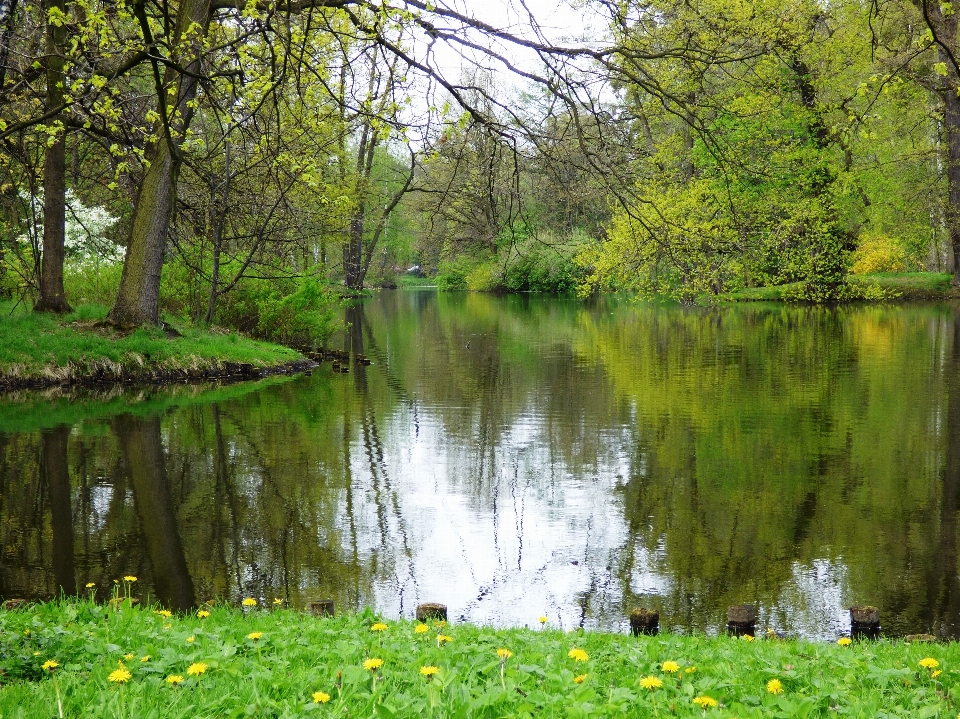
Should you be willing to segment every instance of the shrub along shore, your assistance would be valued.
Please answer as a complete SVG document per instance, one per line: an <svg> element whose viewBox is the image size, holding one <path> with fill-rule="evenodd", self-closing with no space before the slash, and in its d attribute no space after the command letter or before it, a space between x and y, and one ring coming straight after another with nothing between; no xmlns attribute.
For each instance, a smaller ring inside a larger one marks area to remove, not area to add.
<svg viewBox="0 0 960 719"><path fill-rule="evenodd" d="M818 643L799 640L663 635L636 637L621 634L560 630L544 618L531 617L532 628L497 629L470 625L386 620L369 611L334 617L315 617L285 608L281 600L247 600L241 608L209 603L195 613L180 615L117 598L105 605L83 600L65 600L0 612L0 715L7 717L394 717L584 717L588 716L769 717L955 717L960 709L960 649L957 644L907 644L901 641Z"/></svg>
<svg viewBox="0 0 960 719"><path fill-rule="evenodd" d="M97 306L85 306L63 317L41 313L0 311L0 390L68 385L90 385L124 383L177 382L196 380L253 378L273 374L299 371L315 365L296 351L280 345L253 340L228 330L164 326L123 332L102 324L107 309Z"/></svg>

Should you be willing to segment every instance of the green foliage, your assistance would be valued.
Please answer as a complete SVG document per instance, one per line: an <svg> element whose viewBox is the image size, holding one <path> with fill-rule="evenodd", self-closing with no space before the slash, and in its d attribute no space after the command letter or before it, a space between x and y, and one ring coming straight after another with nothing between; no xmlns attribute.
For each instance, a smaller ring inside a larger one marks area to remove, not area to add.
<svg viewBox="0 0 960 719"><path fill-rule="evenodd" d="M855 274L890 273L904 272L907 268L907 256L903 248L889 237L882 235L863 235L860 239L857 249L854 253L851 272Z"/></svg>
<svg viewBox="0 0 960 719"><path fill-rule="evenodd" d="M858 642L846 647L805 642L674 635L640 638L611 634L521 629L494 629L463 625L417 625L409 621L385 622L373 612L320 619L284 609L243 611L222 605L203 607L208 616L160 616L153 610L130 605L121 593L108 606L71 600L0 614L4 690L0 695L3 715L56 716L59 696L65 715L194 717L268 715L279 717L318 716L610 717L670 715L693 718L725 711L743 717L828 717L840 710L848 716L943 716L957 712L955 666L960 665L960 645L934 646Z"/></svg>
<svg viewBox="0 0 960 719"><path fill-rule="evenodd" d="M466 259L462 259L454 262L444 262L440 264L436 277L436 283L438 288L442 291L460 291L468 289L468 283L467 279L472 270L470 260Z"/></svg>

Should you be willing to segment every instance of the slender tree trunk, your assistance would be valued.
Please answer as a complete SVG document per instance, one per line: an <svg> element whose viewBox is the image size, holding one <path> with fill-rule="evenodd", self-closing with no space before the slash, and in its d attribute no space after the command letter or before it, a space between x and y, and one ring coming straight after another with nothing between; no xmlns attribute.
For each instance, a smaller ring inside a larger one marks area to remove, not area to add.
<svg viewBox="0 0 960 719"><path fill-rule="evenodd" d="M158 323L161 274L169 227L176 200L178 179L182 161L177 146L193 115L189 102L196 96L202 49L198 46L206 36L210 18L210 0L184 0L180 8L174 40L175 45L179 44L188 28L199 26L184 54L175 58L188 73L178 75L174 69L167 69L164 85L178 84L176 112L169 112L162 92L158 92L158 109L161 114L173 118L170 122L171 136L156 142L150 154L150 165L145 175L135 207L117 299L107 318L113 324L124 327Z"/></svg>
<svg viewBox="0 0 960 719"><path fill-rule="evenodd" d="M225 175L222 201L219 212L216 211L215 193L211 198L212 228L212 235L213 253L211 275L211 286L208 298L208 304L205 319L206 324L212 324L215 314L215 305L218 294L220 270L220 263L223 229L227 210L230 185L230 145L229 140L225 140Z"/></svg>
<svg viewBox="0 0 960 719"><path fill-rule="evenodd" d="M957 91L960 85L956 74L951 67L942 93L944 109L943 117L944 127L944 142L946 154L946 170L948 189L946 216L949 241L955 258L960 258L960 100L957 96ZM960 262L955 262L953 285L960 285Z"/></svg>
<svg viewBox="0 0 960 719"><path fill-rule="evenodd" d="M68 312L72 309L66 299L63 281L65 225L65 132L60 129L52 145L48 146L45 154L43 183L44 201L43 239L38 301L34 307L35 311ZM66 40L66 28L62 23L58 25L48 21L46 28L46 106L49 111L60 106L64 99L65 68L64 47ZM44 4L47 13L54 12L65 13L65 0L47 0Z"/></svg>

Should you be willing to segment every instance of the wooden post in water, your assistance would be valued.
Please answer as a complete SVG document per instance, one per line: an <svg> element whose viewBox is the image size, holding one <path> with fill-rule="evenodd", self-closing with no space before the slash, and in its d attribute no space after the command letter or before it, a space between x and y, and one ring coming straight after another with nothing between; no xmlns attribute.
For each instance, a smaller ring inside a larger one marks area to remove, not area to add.
<svg viewBox="0 0 960 719"><path fill-rule="evenodd" d="M756 620L756 606L752 604L744 604L740 605L732 605L728 608L727 615L727 632L734 636L740 636L744 635L755 636Z"/></svg>
<svg viewBox="0 0 960 719"><path fill-rule="evenodd" d="M427 622L431 620L447 620L447 609L446 605L437 603L422 603L416 607L416 620L423 622Z"/></svg>
<svg viewBox="0 0 960 719"><path fill-rule="evenodd" d="M631 611L629 617L631 632L634 636L647 635L656 635L659 630L659 612L656 610L650 610L643 608L636 608Z"/></svg>
<svg viewBox="0 0 960 719"><path fill-rule="evenodd" d="M324 599L310 603L310 612L315 616L334 616L334 601L331 599Z"/></svg>
<svg viewBox="0 0 960 719"><path fill-rule="evenodd" d="M851 638L856 639L860 638L873 639L879 638L881 629L880 624L879 611L877 607L869 606L855 606L850 608L851 626Z"/></svg>

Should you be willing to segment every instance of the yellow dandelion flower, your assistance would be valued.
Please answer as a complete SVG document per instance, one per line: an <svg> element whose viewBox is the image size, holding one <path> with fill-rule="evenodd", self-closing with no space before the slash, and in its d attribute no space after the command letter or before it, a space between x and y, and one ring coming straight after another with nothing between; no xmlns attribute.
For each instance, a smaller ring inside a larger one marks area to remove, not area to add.
<svg viewBox="0 0 960 719"><path fill-rule="evenodd" d="M415 633L420 634L426 633L429 629L429 626L426 624L418 624L415 628Z"/></svg>
<svg viewBox="0 0 960 719"><path fill-rule="evenodd" d="M717 700L705 695L701 695L693 698L692 702L705 710L708 708L716 707L718 704Z"/></svg>
<svg viewBox="0 0 960 719"><path fill-rule="evenodd" d="M691 674L695 672L697 668L695 667L697 666L691 666L686 668L684 671L687 674Z"/></svg>
<svg viewBox="0 0 960 719"><path fill-rule="evenodd" d="M285 600L281 598L276 598L272 601L274 606L279 606L283 604L284 604Z"/></svg>
<svg viewBox="0 0 960 719"><path fill-rule="evenodd" d="M936 669L940 664L937 660L933 658L928 657L919 661L919 666L923 668L930 669Z"/></svg>
<svg viewBox="0 0 960 719"><path fill-rule="evenodd" d="M124 582L133 583L137 581L137 576L128 575L123 577Z"/></svg>
<svg viewBox="0 0 960 719"><path fill-rule="evenodd" d="M132 660L134 657L135 656L131 653L128 653L124 655L124 660Z"/></svg>
<svg viewBox="0 0 960 719"><path fill-rule="evenodd" d="M375 632L380 632L384 631L388 629L388 625L387 624L379 622L374 624L370 627L370 631Z"/></svg>
<svg viewBox="0 0 960 719"><path fill-rule="evenodd" d="M444 620L439 620L434 622L434 627L439 629L444 627L446 625L446 621Z"/></svg>
<svg viewBox="0 0 960 719"><path fill-rule="evenodd" d="M498 648L496 651L497 656L502 660L506 660L513 656L513 652L506 648Z"/></svg>
<svg viewBox="0 0 960 719"><path fill-rule="evenodd" d="M364 669L374 671L380 668L383 664L383 660L379 658L370 658L365 660L362 665Z"/></svg>
<svg viewBox="0 0 960 719"><path fill-rule="evenodd" d="M420 674L424 676L430 677L435 674L439 671L438 667L430 665L428 666L422 666L419 671Z"/></svg>
<svg viewBox="0 0 960 719"><path fill-rule="evenodd" d="M206 672L209 666L205 663L200 662L191 664L187 669L188 675L195 676L199 676Z"/></svg>
<svg viewBox="0 0 960 719"><path fill-rule="evenodd" d="M937 669L932 672L931 673L931 678L936 678L942 674L942 670Z"/></svg>
<svg viewBox="0 0 960 719"><path fill-rule="evenodd" d="M740 638L744 641L750 642L754 641L755 637L751 635L747 634L745 634Z"/></svg>
<svg viewBox="0 0 960 719"><path fill-rule="evenodd" d="M263 633L258 631L248 633L247 638L254 641L258 641L263 635Z"/></svg>
<svg viewBox="0 0 960 719"><path fill-rule="evenodd" d="M132 676L130 672L122 667L115 670L108 675L108 679L110 682L123 684L129 681Z"/></svg>
<svg viewBox="0 0 960 719"><path fill-rule="evenodd" d="M664 672L673 673L679 672L680 668L678 663L674 661L667 661L662 663L661 668Z"/></svg>
<svg viewBox="0 0 960 719"><path fill-rule="evenodd" d="M202 619L206 618L210 616L210 612L206 610L201 609L195 614L198 618Z"/></svg>
<svg viewBox="0 0 960 719"><path fill-rule="evenodd" d="M145 663L149 661L151 657L151 655L145 655L139 660L143 663Z"/></svg>
<svg viewBox="0 0 960 719"><path fill-rule="evenodd" d="M848 646L852 644L852 640L848 637L842 637L837 640L837 644L842 647Z"/></svg>
<svg viewBox="0 0 960 719"><path fill-rule="evenodd" d="M328 694L321 691L317 691L312 694L313 703L322 704L329 702L332 697Z"/></svg>
<svg viewBox="0 0 960 719"><path fill-rule="evenodd" d="M93 582L89 582L84 586L89 589L93 588L97 585Z"/></svg>
<svg viewBox="0 0 960 719"><path fill-rule="evenodd" d="M159 616L166 618L172 617L172 613L170 610L163 609L157 610L154 612Z"/></svg>
<svg viewBox="0 0 960 719"><path fill-rule="evenodd" d="M578 684L582 684L585 681L588 676L588 674L583 674L575 676L573 681Z"/></svg>
<svg viewBox="0 0 960 719"><path fill-rule="evenodd" d="M187 637L186 641L189 643L193 643L195 640L195 636L191 635L192 636Z"/></svg>
<svg viewBox="0 0 960 719"><path fill-rule="evenodd" d="M51 671L55 670L59 666L58 662L54 660L48 660L43 663L42 668L44 670L53 672Z"/></svg>
<svg viewBox="0 0 960 719"><path fill-rule="evenodd" d="M538 620L540 624L544 624L548 622L548 617L544 616L539 616Z"/></svg>
<svg viewBox="0 0 960 719"><path fill-rule="evenodd" d="M175 686L183 682L185 678L181 675L171 675L166 677L165 681L169 684Z"/></svg>
<svg viewBox="0 0 960 719"><path fill-rule="evenodd" d="M663 687L663 683L661 679L655 676L650 675L640 679L640 686L645 689L652 690Z"/></svg>
<svg viewBox="0 0 960 719"><path fill-rule="evenodd" d="M574 659L575 662L584 662L588 660L589 656L583 649L577 648L572 648L568 653L568 657Z"/></svg>
<svg viewBox="0 0 960 719"><path fill-rule="evenodd" d="M774 678L768 681L766 685L766 689L768 693L775 694L779 694L783 693L783 685L779 679Z"/></svg>
<svg viewBox="0 0 960 719"><path fill-rule="evenodd" d="M452 637L440 633L437 637L438 646L439 645L452 641Z"/></svg>
<svg viewBox="0 0 960 719"><path fill-rule="evenodd" d="M24 635L29 637L31 635L31 631L30 629L26 629L24 632Z"/></svg>
<svg viewBox="0 0 960 719"><path fill-rule="evenodd" d="M247 597L249 598L244 598L241 602L243 606L248 607L252 607L257 605L257 600L253 598Z"/></svg>

